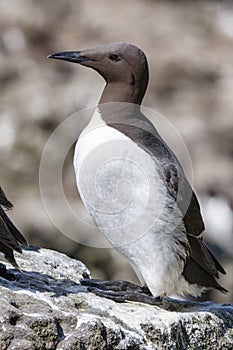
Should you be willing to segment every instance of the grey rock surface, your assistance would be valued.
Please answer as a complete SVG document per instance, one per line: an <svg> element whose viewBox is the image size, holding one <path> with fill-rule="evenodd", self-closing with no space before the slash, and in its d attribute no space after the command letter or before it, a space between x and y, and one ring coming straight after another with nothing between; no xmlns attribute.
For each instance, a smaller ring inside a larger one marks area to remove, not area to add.
<svg viewBox="0 0 233 350"><path fill-rule="evenodd" d="M83 263L51 250L32 247L24 251L22 255L16 254L17 261L22 269L22 273L11 268L7 265L8 271L1 265L0 290L0 350L65 349L69 350L86 349L139 349L147 350L158 349L193 349L198 350L219 349L232 349L233 339L233 305L220 305L209 302L197 303L173 300L165 300L157 306L135 303L119 303L99 297L87 291L86 287L80 285L79 280L90 273Z"/></svg>

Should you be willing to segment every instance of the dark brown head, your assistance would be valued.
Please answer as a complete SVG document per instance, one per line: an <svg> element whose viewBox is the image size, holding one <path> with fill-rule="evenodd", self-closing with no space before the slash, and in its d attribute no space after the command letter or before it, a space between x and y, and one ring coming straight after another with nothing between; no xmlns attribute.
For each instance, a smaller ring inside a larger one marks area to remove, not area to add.
<svg viewBox="0 0 233 350"><path fill-rule="evenodd" d="M84 66L89 67L97 71L105 80L107 84L104 90L100 101L101 103L112 102L127 102L140 104L146 91L148 80L148 67L146 57L142 50L132 44L124 43L112 43L114 44L104 45L89 49L80 51L76 51L58 52L47 57L51 58L65 60L71 62L78 63Z"/></svg>

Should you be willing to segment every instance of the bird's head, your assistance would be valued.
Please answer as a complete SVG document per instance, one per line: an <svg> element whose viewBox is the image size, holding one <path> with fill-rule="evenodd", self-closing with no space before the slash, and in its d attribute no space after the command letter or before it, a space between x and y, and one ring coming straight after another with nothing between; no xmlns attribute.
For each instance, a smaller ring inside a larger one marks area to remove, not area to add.
<svg viewBox="0 0 233 350"><path fill-rule="evenodd" d="M148 67L146 57L143 51L134 45L126 43L111 43L113 44L98 46L94 48L78 51L68 51L55 53L47 57L77 63L84 66L89 67L97 71L105 80L107 84L117 84L119 87L131 89L134 93L134 100L128 102L140 103L144 95L148 81Z"/></svg>

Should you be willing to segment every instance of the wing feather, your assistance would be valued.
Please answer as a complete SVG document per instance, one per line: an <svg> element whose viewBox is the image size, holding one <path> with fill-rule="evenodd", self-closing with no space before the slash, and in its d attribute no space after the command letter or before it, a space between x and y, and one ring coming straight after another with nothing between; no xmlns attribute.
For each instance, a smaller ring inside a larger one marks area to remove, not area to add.
<svg viewBox="0 0 233 350"><path fill-rule="evenodd" d="M149 123L146 128L140 128L132 124L116 123L112 123L108 125L115 128L130 138L135 142L145 151L155 158L160 165L161 175L167 188L168 193L174 198L183 215L183 219L191 250L191 258L203 269L212 276L218 278L218 272L225 273L224 269L205 245L201 237L201 235L205 228L197 198L187 179L177 158L161 138L158 134L156 130L151 127Z"/></svg>

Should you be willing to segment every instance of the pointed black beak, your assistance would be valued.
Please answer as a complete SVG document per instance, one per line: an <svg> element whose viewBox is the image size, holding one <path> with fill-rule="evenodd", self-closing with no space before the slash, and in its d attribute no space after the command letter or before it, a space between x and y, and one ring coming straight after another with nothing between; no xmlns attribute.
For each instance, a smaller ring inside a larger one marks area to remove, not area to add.
<svg viewBox="0 0 233 350"><path fill-rule="evenodd" d="M49 58L63 60L75 63L79 63L80 64L83 62L87 61L91 61L91 59L87 57L80 55L81 52L79 51L67 51L63 52L59 52L52 54L46 57Z"/></svg>

